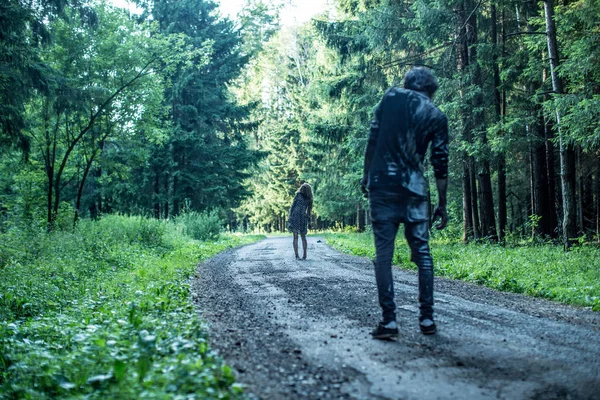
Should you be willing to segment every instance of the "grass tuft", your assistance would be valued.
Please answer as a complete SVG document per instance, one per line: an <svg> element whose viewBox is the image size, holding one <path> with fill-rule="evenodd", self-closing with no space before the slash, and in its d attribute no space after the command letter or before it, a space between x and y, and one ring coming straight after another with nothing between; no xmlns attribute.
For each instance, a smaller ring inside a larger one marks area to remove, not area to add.
<svg viewBox="0 0 600 400"><path fill-rule="evenodd" d="M565 253L561 247L549 244L528 245L507 247L496 244L464 244L452 240L439 238L431 240L431 248L437 275L481 284L498 290L526 294L575 305L589 307L596 311L600 310L600 248L593 246L581 246ZM343 252L374 259L375 251L372 233L330 233L323 235L329 244ZM410 251L402 235L398 235L393 263L401 268L416 269L415 265L410 262Z"/></svg>

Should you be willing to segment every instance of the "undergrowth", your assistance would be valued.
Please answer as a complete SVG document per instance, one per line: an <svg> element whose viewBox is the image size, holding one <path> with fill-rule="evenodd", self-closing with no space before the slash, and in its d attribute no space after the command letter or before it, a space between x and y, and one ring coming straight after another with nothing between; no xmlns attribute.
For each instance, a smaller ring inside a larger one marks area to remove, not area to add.
<svg viewBox="0 0 600 400"><path fill-rule="evenodd" d="M435 266L436 275L482 284L495 289L541 297L570 304L588 307L600 312L600 250L597 246L587 245L579 246L566 253L561 247L547 243L507 245L475 243L465 245L457 240L438 238L433 238L430 243ZM324 235L328 243L340 250L350 254L374 258L375 251L372 233L330 233ZM408 269L417 269L410 261L410 251L401 232L396 239L396 249L393 264Z"/></svg>
<svg viewBox="0 0 600 400"><path fill-rule="evenodd" d="M0 398L85 398L96 399L119 398L238 398L242 390L235 384L230 368L222 363L209 349L206 336L191 303L188 282L197 263L225 249L254 241L259 237L224 235L211 242L196 241L183 234L184 227L173 223L134 217L108 216L96 222L82 221L74 233L57 232L50 234L24 230L10 230L0 235Z"/></svg>

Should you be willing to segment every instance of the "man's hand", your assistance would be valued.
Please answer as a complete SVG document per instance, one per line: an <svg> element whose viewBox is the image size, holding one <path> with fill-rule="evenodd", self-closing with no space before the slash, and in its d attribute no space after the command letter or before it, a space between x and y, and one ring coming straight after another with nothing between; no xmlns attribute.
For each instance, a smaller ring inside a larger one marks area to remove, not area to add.
<svg viewBox="0 0 600 400"><path fill-rule="evenodd" d="M367 186L368 179L366 175L361 179L361 190L365 198L368 198L368 191L366 186Z"/></svg>
<svg viewBox="0 0 600 400"><path fill-rule="evenodd" d="M437 178L436 183L438 194L438 205L434 213L433 218L433 223L440 217L440 222L435 226L439 230L443 230L446 226L448 221L448 217L446 209L446 198L448 182L448 178Z"/></svg>
<svg viewBox="0 0 600 400"><path fill-rule="evenodd" d="M439 218L440 218L440 222L436 225L435 224L436 229L441 230L445 228L448 222L448 217L447 212L445 207L439 206L438 206L435 211L433 217L433 222L434 222Z"/></svg>

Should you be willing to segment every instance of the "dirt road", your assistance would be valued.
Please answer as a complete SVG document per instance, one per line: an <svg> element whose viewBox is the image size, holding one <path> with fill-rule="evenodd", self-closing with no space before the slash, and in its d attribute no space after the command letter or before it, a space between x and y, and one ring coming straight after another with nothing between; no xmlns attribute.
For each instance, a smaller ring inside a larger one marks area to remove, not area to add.
<svg viewBox="0 0 600 400"><path fill-rule="evenodd" d="M395 270L395 279L400 337L395 343L372 340L369 333L380 317L372 264L368 259L344 255L330 248L319 238L309 237L309 260L295 261L290 237L267 239L255 244L224 253L200 265L193 286L193 295L201 315L207 322L212 346L235 371L238 381L245 385L251 398L274 399L582 399L600 399L600 314L519 295L503 293L465 283L436 278L435 289L438 332L435 336L422 336L417 326L416 273Z"/></svg>

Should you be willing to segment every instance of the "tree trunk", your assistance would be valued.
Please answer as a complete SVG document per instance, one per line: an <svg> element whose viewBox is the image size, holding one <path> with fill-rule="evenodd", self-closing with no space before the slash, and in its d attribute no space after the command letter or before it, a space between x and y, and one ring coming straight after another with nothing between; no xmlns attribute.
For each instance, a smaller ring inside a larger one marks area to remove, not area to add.
<svg viewBox="0 0 600 400"><path fill-rule="evenodd" d="M180 210L181 206L181 201L183 200L181 194L182 191L180 187L178 176L177 174L174 174L172 181L171 196L171 200L172 214L175 216L179 215ZM177 167L177 171L180 172L184 170L184 168L182 160L175 158ZM269 229L272 230L271 226Z"/></svg>
<svg viewBox="0 0 600 400"><path fill-rule="evenodd" d="M505 94L504 90L500 91L500 72L498 56L497 12L495 2L491 3L491 36L492 43L495 48L493 59L494 91L494 99L495 121L501 124L504 122L505 108L505 104L504 100ZM497 184L498 198L498 227L497 234L500 241L504 240L506 227L506 179L505 158L503 150L497 156L497 166L498 180ZM502 11L501 24L501 44L500 49L502 56L504 52L505 35L504 20L504 11ZM504 136L502 129L499 129L499 136Z"/></svg>
<svg viewBox="0 0 600 400"><path fill-rule="evenodd" d="M563 210L562 235L565 250L570 247L577 234L575 191L575 178L574 151L571 145L566 144L561 131L560 122L561 117L560 112L556 107L556 115L557 127L559 135L559 145L561 172L562 202ZM553 90L555 95L560 95L564 93L561 81L557 73L557 69L559 65L559 58L555 24L554 17L554 10L552 0L544 0L544 5L546 28L546 33L549 59Z"/></svg>
<svg viewBox="0 0 600 400"><path fill-rule="evenodd" d="M506 234L507 214L506 174L505 159L504 155L500 155L498 159L498 165L497 163L498 173L498 180L497 184L498 188L498 235L500 240L504 240Z"/></svg>
<svg viewBox="0 0 600 400"><path fill-rule="evenodd" d="M47 194L46 192L47 198L47 230L49 231L53 230L54 226L52 207L53 205L53 188L54 172L52 166L48 166L46 173L48 181Z"/></svg>
<svg viewBox="0 0 600 400"><path fill-rule="evenodd" d="M463 194L463 236L462 241L466 243L474 237L471 204L471 200L470 177L468 165L466 161L463 161L463 176L462 180Z"/></svg>
<svg viewBox="0 0 600 400"><path fill-rule="evenodd" d="M529 215L530 217L530 222L532 217L537 217L538 215L539 207L536 202L539 197L539 183L537 177L539 173L536 169L535 150L531 132L531 128L528 124L526 127L527 136L529 144L529 175L530 197L530 203L529 201L530 209ZM539 233L537 227L533 226L532 227L531 235L533 236L538 233Z"/></svg>
<svg viewBox="0 0 600 400"><path fill-rule="evenodd" d="M61 184L62 183L61 178L60 169L55 178L54 189L54 202L52 216L52 223L55 224L58 218L58 213L60 204Z"/></svg>
<svg viewBox="0 0 600 400"><path fill-rule="evenodd" d="M101 216L104 211L103 199L101 194L97 194L95 200L95 216L92 218L96 218L100 215ZM97 182L101 179L103 172L102 168L99 166L96 170L95 175L94 173Z"/></svg>
<svg viewBox="0 0 600 400"><path fill-rule="evenodd" d="M78 188L78 192L76 200L74 219L73 224L75 229L79 216L79 212L81 204L81 200L84 187L86 181L92 165L97 153L95 150L86 164L83 175Z"/></svg>
<svg viewBox="0 0 600 400"><path fill-rule="evenodd" d="M489 149L483 112L483 86L481 74L481 69L477 61L477 50L476 46L478 38L477 12L472 12L469 17L466 27L466 33L468 52L468 63L471 69L472 85L480 89L472 96L471 105L471 114L473 131L477 133L481 142L481 146L486 150ZM472 171L471 169L472 177L479 181L479 214L481 225L481 233L482 237L497 240L490 169L489 156L487 150L477 164L480 169L476 175L475 162L471 163ZM472 178L471 187L473 197L471 199L477 201L477 187ZM475 226L479 226L479 222L475 214L473 219ZM473 210L477 210L475 202ZM473 9L470 4L468 9Z"/></svg>
<svg viewBox="0 0 600 400"><path fill-rule="evenodd" d="M163 217L164 219L168 219L170 215L169 210L170 203L170 199L172 196L172 189L170 183L171 178L170 174L166 176L163 183L164 187L163 192L165 196L164 207L164 212Z"/></svg>
<svg viewBox="0 0 600 400"><path fill-rule="evenodd" d="M543 118L539 127L539 133L538 142L536 149L536 162L538 170L537 181L537 206L539 210L539 214L541 218L538 232L547 237L553 237L556 229L556 220L554 204L554 199L549 196L549 178L547 160L546 147L544 141L545 130L543 124Z"/></svg>
<svg viewBox="0 0 600 400"><path fill-rule="evenodd" d="M496 242L498 237L497 235L492 184L491 180L490 165L489 160L482 161L482 172L479 173L478 178L479 186L481 194L481 211L480 213L482 221L482 235L488 239Z"/></svg>
<svg viewBox="0 0 600 400"><path fill-rule="evenodd" d="M45 116L44 120L45 124L45 137L46 141L45 148L45 167L48 186L46 196L47 194L47 230L50 231L54 230L55 220L53 210L53 199L55 195L54 188L56 151L57 143L57 136L59 127L60 113L57 117L57 119L51 136L49 125L50 118L48 109L49 105L47 101L45 104Z"/></svg>
<svg viewBox="0 0 600 400"><path fill-rule="evenodd" d="M468 18L465 28L465 44L468 57L467 60L467 65L472 67L472 75L471 84L475 85L479 85L480 75L480 69L476 60L477 55L475 45L477 41L477 22L476 13L472 12ZM482 233L480 222L479 206L476 168L476 161L473 156L469 156L469 168L471 191L471 207L474 232L474 236L477 240L482 237ZM480 110L476 112L472 112L466 117L472 120L466 125L467 141L472 144L474 141L472 132L478 130L481 126L481 120L483 116ZM472 111L482 103L481 95L477 95L472 98L468 108ZM472 1L467 1L468 6L467 10L473 9Z"/></svg>
<svg viewBox="0 0 600 400"><path fill-rule="evenodd" d="M595 185L595 209L596 235L599 244L600 242L600 153L596 157L596 162Z"/></svg>
<svg viewBox="0 0 600 400"><path fill-rule="evenodd" d="M544 121L543 122L542 110L533 109L531 113L539 115L537 123L531 130L531 134L529 139L531 148L531 185L532 195L531 210L532 214L540 218L532 233L537 235L546 236L551 235L553 228L549 227L548 221L550 218L551 209L550 205L551 201L547 196L548 178L546 160ZM531 84L528 90L532 97L535 89L535 88Z"/></svg>
<svg viewBox="0 0 600 400"><path fill-rule="evenodd" d="M493 196L489 162L485 161L483 163L482 172L478 175L479 185L481 196L481 212L482 236L490 240L495 241L498 239L496 231L495 216L493 201Z"/></svg>
<svg viewBox="0 0 600 400"><path fill-rule="evenodd" d="M473 227L473 234L475 239L480 239L482 235L480 227L479 211L478 200L478 191L476 179L475 168L475 161L473 157L469 157L469 174L471 197L471 207Z"/></svg>
<svg viewBox="0 0 600 400"><path fill-rule="evenodd" d="M160 172L157 170L153 172L155 172L154 187L153 186L154 192L153 208L154 212L154 218L159 219L160 219Z"/></svg>
<svg viewBox="0 0 600 400"><path fill-rule="evenodd" d="M584 220L584 193L585 195L584 183L583 170L581 157L581 153L580 149L576 149L576 182L577 190L576 194L577 212L577 228L578 235L582 235L585 231Z"/></svg>
<svg viewBox="0 0 600 400"><path fill-rule="evenodd" d="M583 207L584 211L583 218L584 223L583 230L586 234L593 232L595 227L594 220L594 189L593 170L584 177L584 184Z"/></svg>
<svg viewBox="0 0 600 400"><path fill-rule="evenodd" d="M365 230L365 211L363 207L362 207L360 203L357 203L357 228L359 232L364 232Z"/></svg>
<svg viewBox="0 0 600 400"><path fill-rule="evenodd" d="M515 230L515 226L516 216L515 212L514 199L511 198L509 205L510 205L510 217L511 215L509 229L512 232L516 231Z"/></svg>
<svg viewBox="0 0 600 400"><path fill-rule="evenodd" d="M545 159L547 188L545 194L548 200L548 208L545 231L552 237L557 237L558 229L557 201L556 184L555 157L554 153L555 151L552 139L554 138L553 131L551 124L546 121L544 125L545 153L546 161Z"/></svg>
<svg viewBox="0 0 600 400"><path fill-rule="evenodd" d="M471 236L477 240L480 236L476 178L475 171L475 160L466 152L462 153L464 165L463 170L463 240L468 240ZM472 50L468 46L473 43L473 38L476 33L474 29L473 23L477 24L473 15L467 16L466 11L472 9L471 2L467 0L463 2L459 20L460 29L457 33L457 69L463 76L467 76L467 68L470 64L470 57L474 55ZM474 117L470 113L472 106L466 99L466 95L464 87L460 87L460 95L464 103L461 112L463 140L468 144L473 144L473 139L472 134ZM461 84L466 83L461 80Z"/></svg>

